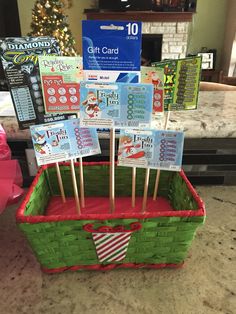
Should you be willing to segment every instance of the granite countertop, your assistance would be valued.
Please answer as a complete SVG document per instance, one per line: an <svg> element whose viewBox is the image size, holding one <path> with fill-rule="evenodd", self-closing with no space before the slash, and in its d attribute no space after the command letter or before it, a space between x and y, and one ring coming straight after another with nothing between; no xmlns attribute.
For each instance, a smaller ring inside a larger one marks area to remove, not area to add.
<svg viewBox="0 0 236 314"><path fill-rule="evenodd" d="M236 91L204 91L200 92L199 91L198 110L171 112L168 124L168 129L173 130L181 130L185 132L185 138L232 138L236 137ZM160 128L164 124L157 121L154 123L155 127Z"/></svg>
<svg viewBox="0 0 236 314"><path fill-rule="evenodd" d="M186 138L232 138L236 137L236 91L199 91L198 109L189 111L173 112L170 113L170 119L168 125L168 129L173 130L184 130ZM16 118L14 117L0 117L0 122L3 126L7 134L8 139L30 139L30 135L28 130L19 130ZM159 129L163 128L164 122L164 118L153 123L154 126ZM109 136L108 134L100 134L101 139Z"/></svg>

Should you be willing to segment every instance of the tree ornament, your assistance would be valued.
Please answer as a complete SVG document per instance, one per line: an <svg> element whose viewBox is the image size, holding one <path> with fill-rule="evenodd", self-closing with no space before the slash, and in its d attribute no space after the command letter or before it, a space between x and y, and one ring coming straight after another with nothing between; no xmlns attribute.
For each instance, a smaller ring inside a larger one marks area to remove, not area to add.
<svg viewBox="0 0 236 314"><path fill-rule="evenodd" d="M48 3L50 2L46 2L45 6L46 8L50 8L52 6Z"/></svg>
<svg viewBox="0 0 236 314"><path fill-rule="evenodd" d="M73 5L73 0L61 0L62 3L64 7L69 8L71 8Z"/></svg>

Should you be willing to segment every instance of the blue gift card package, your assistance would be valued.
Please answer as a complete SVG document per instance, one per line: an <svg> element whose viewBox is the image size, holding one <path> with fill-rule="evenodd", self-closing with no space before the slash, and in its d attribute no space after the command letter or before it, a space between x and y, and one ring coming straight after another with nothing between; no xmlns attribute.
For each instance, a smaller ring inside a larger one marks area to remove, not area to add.
<svg viewBox="0 0 236 314"><path fill-rule="evenodd" d="M141 40L141 22L111 21L103 21L87 20L82 22L82 33L83 55L83 66L84 70L100 70L123 71L140 71Z"/></svg>

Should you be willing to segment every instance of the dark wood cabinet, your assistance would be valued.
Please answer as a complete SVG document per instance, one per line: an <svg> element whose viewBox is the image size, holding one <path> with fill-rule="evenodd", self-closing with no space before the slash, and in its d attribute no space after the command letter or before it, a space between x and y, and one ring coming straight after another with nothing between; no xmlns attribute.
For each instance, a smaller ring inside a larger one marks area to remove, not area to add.
<svg viewBox="0 0 236 314"><path fill-rule="evenodd" d="M192 184L205 185L236 185L236 138L186 138L184 146L183 163L183 168ZM19 141L9 140L8 143L12 151L12 157L19 160L24 178L24 186L26 187L30 185L33 179L29 174L25 151L27 149L33 149L31 140L17 140ZM97 155L83 158L84 161L109 161L109 139L100 139L101 151L102 151L101 155ZM116 139L116 155L117 157L118 142Z"/></svg>
<svg viewBox="0 0 236 314"><path fill-rule="evenodd" d="M213 70L213 69L211 70L202 70L201 76L201 80L203 81L212 82L217 82L217 84L220 80L220 72L222 71L218 70Z"/></svg>

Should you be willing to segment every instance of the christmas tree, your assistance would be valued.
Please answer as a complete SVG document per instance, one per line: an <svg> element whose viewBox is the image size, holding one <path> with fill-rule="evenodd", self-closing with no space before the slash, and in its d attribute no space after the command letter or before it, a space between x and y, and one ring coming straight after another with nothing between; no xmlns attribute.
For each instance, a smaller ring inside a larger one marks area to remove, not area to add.
<svg viewBox="0 0 236 314"><path fill-rule="evenodd" d="M51 36L57 39L60 45L61 50L63 55L68 56L73 56L77 55L75 45L75 41L69 28L67 21L67 17L64 13L66 6L65 0L37 0L34 7L32 11L32 20L31 27L32 31L28 34L31 36ZM71 0L69 0L67 5L71 7Z"/></svg>

